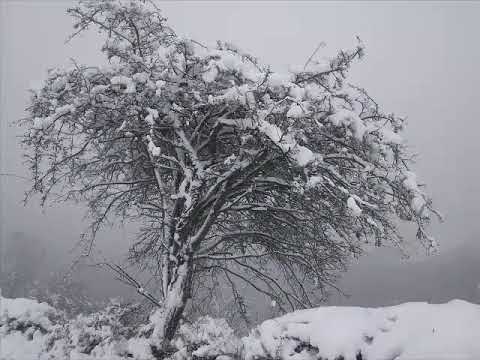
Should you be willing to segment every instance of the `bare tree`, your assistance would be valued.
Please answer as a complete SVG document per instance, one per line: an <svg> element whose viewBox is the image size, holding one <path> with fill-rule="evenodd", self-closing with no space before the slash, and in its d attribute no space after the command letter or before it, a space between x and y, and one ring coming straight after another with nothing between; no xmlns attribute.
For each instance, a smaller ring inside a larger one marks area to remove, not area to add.
<svg viewBox="0 0 480 360"><path fill-rule="evenodd" d="M232 287L237 301L242 302L236 283L243 282L269 297L282 309L313 306L312 288L323 288L332 282L337 271L343 269L349 256L361 253L363 244L371 239L380 246L385 240L399 245L402 239L396 228L397 218L417 223L417 237L427 248L435 244L424 230L432 212L431 203L409 169L411 158L399 134L404 126L403 119L385 113L364 90L344 83L351 63L363 55L362 43L352 51L343 51L324 65L312 57L300 70L284 74L274 72L230 44L219 42L216 48L208 48L198 42L178 37L168 26L156 7L148 2L83 1L69 12L76 20L76 34L94 26L107 37L103 49L109 61L109 66L86 66L75 64L71 69L50 71L42 89L32 94L23 142L33 181L32 193L40 193L42 202L71 200L86 201L92 221L88 249L96 233L108 221L140 221L144 224L129 256L137 264L153 264L161 275L157 285L162 294L155 336L164 341L172 339L192 291L214 276L223 276Z"/></svg>

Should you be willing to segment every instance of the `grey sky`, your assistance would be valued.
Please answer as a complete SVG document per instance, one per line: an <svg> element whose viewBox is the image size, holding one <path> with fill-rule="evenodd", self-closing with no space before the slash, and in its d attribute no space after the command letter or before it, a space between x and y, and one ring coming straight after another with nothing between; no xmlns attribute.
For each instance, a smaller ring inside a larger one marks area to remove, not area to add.
<svg viewBox="0 0 480 360"><path fill-rule="evenodd" d="M231 41L277 69L287 69L289 65L303 64L321 40L328 43L322 54L332 54L339 49L355 46L357 34L366 45L366 57L352 69L350 81L363 87L387 110L409 117L409 125L405 136L415 152L420 154L416 168L419 178L427 184L437 206L446 216L446 223L432 226L432 231L441 244L442 254L434 258L423 259L421 250L411 247L412 255L418 254L414 263L402 261L395 250L379 250L361 259L342 283L352 296L349 300L334 297L333 302L372 305L410 300L443 301L453 297L465 297L480 302L480 297L475 288L480 279L480 248L478 239L480 204L479 134L480 105L480 43L477 38L480 33L480 3L470 2L280 2L174 1L158 3L177 33L211 44L217 39ZM2 172L25 174L16 137L20 131L7 123L21 116L28 96L26 90L32 80L41 79L48 67L67 65L70 56L83 63L101 62L98 52L100 44L94 33L65 45L64 40L71 31L71 22L64 12L70 1L6 1L1 4L1 131L0 163ZM10 233L20 231L27 233L65 261L72 256L68 253L84 227L81 208L72 205L49 208L44 215L34 202L24 209L21 203L25 183L12 177L1 177L1 220L2 242L6 242ZM118 255L124 247L126 237L119 229L102 233L99 246L109 254ZM409 240L414 240L408 228L405 233Z"/></svg>

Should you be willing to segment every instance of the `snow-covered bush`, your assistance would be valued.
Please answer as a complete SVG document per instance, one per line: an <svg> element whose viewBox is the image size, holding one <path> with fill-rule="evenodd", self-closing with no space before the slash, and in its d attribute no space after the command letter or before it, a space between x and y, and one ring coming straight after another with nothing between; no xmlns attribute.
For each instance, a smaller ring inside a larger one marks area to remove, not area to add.
<svg viewBox="0 0 480 360"><path fill-rule="evenodd" d="M203 317L192 323L185 323L180 327L175 339L168 348L168 352L160 351L159 339L153 336L158 318L155 313L143 323L138 319L143 319L139 305L122 305L115 302L101 311L85 315L81 314L72 319L64 312L55 309L49 305L35 300L22 298L11 299L1 297L0 328L1 351L0 360L44 360L48 359L109 360L131 359L138 360L152 360L169 357L176 360L199 359L215 359L219 356L239 357L242 347L241 341L234 333L225 320Z"/></svg>
<svg viewBox="0 0 480 360"><path fill-rule="evenodd" d="M233 330L224 319L216 319L207 316L199 318L195 323L185 323L180 326L177 337L174 341L175 347L180 350L175 354L175 358L196 359L215 359L219 356L239 357L242 346L240 339L235 335Z"/></svg>
<svg viewBox="0 0 480 360"><path fill-rule="evenodd" d="M10 299L1 297L0 334L2 345L1 360L65 359L119 359L128 357L127 340L136 334L135 323L128 321L129 313L136 310L137 306L122 306L118 304L114 304L99 312L86 315L80 315L70 320L65 312L57 310L45 303L40 303L35 300L22 298Z"/></svg>
<svg viewBox="0 0 480 360"><path fill-rule="evenodd" d="M47 304L24 298L11 299L0 297L0 354L2 360L26 360L39 359L40 355L48 351L51 334L55 332L57 326L57 322L61 320L61 315L53 308Z"/></svg>

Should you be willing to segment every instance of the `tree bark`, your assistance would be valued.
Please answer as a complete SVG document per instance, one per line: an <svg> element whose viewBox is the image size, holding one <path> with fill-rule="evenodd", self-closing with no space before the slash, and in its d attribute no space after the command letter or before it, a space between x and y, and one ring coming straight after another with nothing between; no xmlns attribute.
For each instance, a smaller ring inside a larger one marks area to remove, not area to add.
<svg viewBox="0 0 480 360"><path fill-rule="evenodd" d="M193 271L192 267L193 265L191 261L187 261L178 266L167 288L167 292L164 300L164 304L160 315L158 323L156 324L153 336L161 341L161 345L164 349L174 337L179 325L183 313L190 295L191 279Z"/></svg>

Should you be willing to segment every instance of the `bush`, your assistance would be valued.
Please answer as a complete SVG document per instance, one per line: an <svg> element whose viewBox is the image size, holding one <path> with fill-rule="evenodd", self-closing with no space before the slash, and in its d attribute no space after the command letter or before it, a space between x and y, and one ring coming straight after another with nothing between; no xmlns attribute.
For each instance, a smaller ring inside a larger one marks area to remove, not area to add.
<svg viewBox="0 0 480 360"><path fill-rule="evenodd" d="M241 343L225 320L203 317L192 323L183 323L168 352L159 352L159 340L153 335L157 318L154 312L149 319L143 322L142 310L139 305L113 303L101 311L85 315L80 314L71 320L66 312L60 311L47 304L24 298L10 299L1 297L0 336L2 340L2 360L65 359L98 360L118 360L122 359L153 360L162 358L181 359L215 359L221 356L237 357L241 350Z"/></svg>
<svg viewBox="0 0 480 360"><path fill-rule="evenodd" d="M174 342L176 347L179 349L177 353L179 358L181 356L186 359L215 359L220 356L238 357L241 351L242 344L238 337L235 335L233 330L224 319L216 319L206 316L200 318L195 322L191 324L182 324L179 329L179 333Z"/></svg>

